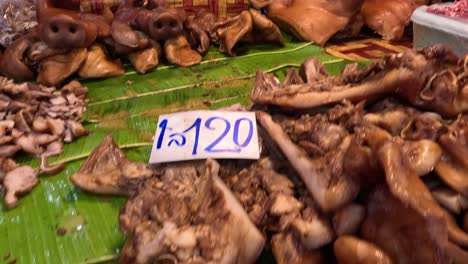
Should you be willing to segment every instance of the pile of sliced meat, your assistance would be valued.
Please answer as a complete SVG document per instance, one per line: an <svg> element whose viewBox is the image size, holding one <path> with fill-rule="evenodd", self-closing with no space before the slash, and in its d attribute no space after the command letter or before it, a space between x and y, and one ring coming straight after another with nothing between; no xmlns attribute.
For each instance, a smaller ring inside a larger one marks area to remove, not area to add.
<svg viewBox="0 0 468 264"><path fill-rule="evenodd" d="M315 58L307 59L298 71L292 69L282 83L275 76L259 72L252 95L260 129L261 157L258 161L214 160L165 164L153 167L128 160L109 135L70 179L74 184L87 191L103 194L121 194L129 197L119 216L121 230L128 238L118 260L123 263L255 263L263 250L271 251L278 263L452 263L466 263L468 259L468 137L468 117L465 113L468 69L467 57L459 59L444 47L437 46L421 50L412 50L360 68L349 64L340 76L331 76Z"/></svg>
<svg viewBox="0 0 468 264"><path fill-rule="evenodd" d="M266 239L251 221L241 205L219 176L219 164L215 161L172 164L151 170L145 164L128 161L109 135L94 151L83 165L79 172L71 176L71 181L82 189L101 194L127 194L129 198L119 217L121 231L129 237L120 254L120 263L253 263L261 253Z"/></svg>
<svg viewBox="0 0 468 264"><path fill-rule="evenodd" d="M459 0L454 3L454 4L450 6L442 7L432 6L427 9L427 11L432 13L439 14L447 16L463 18L468 18L468 0Z"/></svg>
<svg viewBox="0 0 468 264"><path fill-rule="evenodd" d="M47 162L48 157L60 154L62 150L63 142L67 143L85 134L85 130L79 121L85 110L87 88L82 87L80 83L73 81L59 90L54 87L47 87L30 83L23 83L17 84L10 80L0 76L0 186L6 190L5 203L8 208L16 207L17 203L15 195L27 192L38 183L37 177L38 173L54 174L63 169L63 164L57 164L50 167ZM13 158L17 152L27 153L41 157L41 167L36 171L29 167L16 165Z"/></svg>

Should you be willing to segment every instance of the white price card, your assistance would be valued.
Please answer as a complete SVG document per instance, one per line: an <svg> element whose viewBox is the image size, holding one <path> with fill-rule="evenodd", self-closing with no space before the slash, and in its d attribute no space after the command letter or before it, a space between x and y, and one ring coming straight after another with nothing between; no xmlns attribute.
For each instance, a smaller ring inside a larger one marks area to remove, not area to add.
<svg viewBox="0 0 468 264"><path fill-rule="evenodd" d="M161 115L159 119L149 163L155 163L212 158L235 159L258 159L260 155L255 114L254 112L227 111L210 111L192 111Z"/></svg>

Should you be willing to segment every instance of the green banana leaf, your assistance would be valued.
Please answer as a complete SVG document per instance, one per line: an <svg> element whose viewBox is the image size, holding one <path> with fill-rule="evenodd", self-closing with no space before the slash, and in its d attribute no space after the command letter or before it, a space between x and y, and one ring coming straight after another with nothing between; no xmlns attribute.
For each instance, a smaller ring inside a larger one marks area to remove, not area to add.
<svg viewBox="0 0 468 264"><path fill-rule="evenodd" d="M227 57L212 49L206 54L203 62L199 65L188 68L182 68L162 65L155 70L145 75L138 75L131 67L123 77L102 80L82 81L89 89L89 104L83 121L90 134L66 145L62 155L52 159L52 163L67 162L67 169L54 177L42 177L37 187L29 194L21 198L19 206L12 210L6 210L0 202L0 263L11 263L14 259L18 263L101 263L115 260L126 238L119 232L118 213L126 198L120 197L100 196L83 192L72 185L69 180L69 176L78 170L82 162L107 134L112 133L117 143L124 148L129 159L147 162L158 116L164 113L195 109L213 109L236 103L249 104L248 95L251 89L257 69L276 74L282 79L290 67L298 67L308 56L317 56L331 73L339 73L347 62L326 54L323 49L308 43L293 42L288 39L286 46L280 49L268 45L252 47L246 54L233 58ZM37 166L39 160L31 156L23 155L17 158L20 163ZM260 263L273 263L271 256L265 255Z"/></svg>

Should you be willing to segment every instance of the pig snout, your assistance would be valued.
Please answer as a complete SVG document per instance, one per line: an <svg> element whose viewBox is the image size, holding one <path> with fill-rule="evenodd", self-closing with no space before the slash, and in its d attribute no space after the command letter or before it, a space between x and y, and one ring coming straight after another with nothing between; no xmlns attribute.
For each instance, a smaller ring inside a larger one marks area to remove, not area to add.
<svg viewBox="0 0 468 264"><path fill-rule="evenodd" d="M181 18L175 14L168 12L164 12L160 14L155 16L150 23L150 34L153 39L158 40L164 40L173 38L183 33L183 22Z"/></svg>
<svg viewBox="0 0 468 264"><path fill-rule="evenodd" d="M68 16L64 15L58 15L50 19L42 26L41 35L42 40L46 43L53 48L77 48L81 47L85 45L86 39L86 31L83 25L78 21Z"/></svg>

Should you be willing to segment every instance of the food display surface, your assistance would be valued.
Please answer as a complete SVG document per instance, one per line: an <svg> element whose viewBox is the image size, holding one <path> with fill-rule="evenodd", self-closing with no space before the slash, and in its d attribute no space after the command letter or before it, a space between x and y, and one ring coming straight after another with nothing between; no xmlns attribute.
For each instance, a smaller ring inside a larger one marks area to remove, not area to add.
<svg viewBox="0 0 468 264"><path fill-rule="evenodd" d="M130 66L124 76L102 80L82 81L82 85L89 88L87 96L89 103L82 122L90 134L64 146L63 153L57 157L51 157L49 161L51 165L67 161L67 169L56 176L41 176L39 184L28 194L21 198L18 207L9 211L0 203L0 257L8 257L6 262L15 260L19 263L93 263L116 258L125 240L124 236L119 232L118 217L119 210L125 202L125 198L95 195L84 192L73 186L69 179L70 175L77 171L84 160L106 135L111 133L119 146L123 148L128 159L143 162L148 161L158 116L164 113L195 109L214 109L240 102L247 107L249 103L248 96L252 88L257 69L284 77L289 67L298 67L307 56L317 56L331 73L338 73L345 67L345 60L327 54L323 48L307 43L288 40L286 47L279 49L261 45L249 50L247 54L233 58L225 56L213 49L208 52L202 64L187 68L160 65L156 70L144 75L137 75ZM37 167L41 160L22 154L16 162Z"/></svg>

